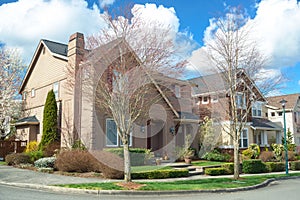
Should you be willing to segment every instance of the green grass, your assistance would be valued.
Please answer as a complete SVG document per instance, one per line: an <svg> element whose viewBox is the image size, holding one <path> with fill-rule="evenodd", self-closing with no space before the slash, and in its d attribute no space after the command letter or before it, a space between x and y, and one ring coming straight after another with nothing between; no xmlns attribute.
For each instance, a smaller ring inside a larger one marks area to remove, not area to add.
<svg viewBox="0 0 300 200"><path fill-rule="evenodd" d="M236 181L231 178L214 178L195 180L178 181L170 182L143 182L140 184L146 184L138 190L158 191L165 190L200 190L215 189L236 188L250 186L258 184L263 182L268 179L273 178L285 177L285 174L278 175L274 175L252 176L242 177L239 181ZM58 186L72 188L86 189L107 190L124 190L124 188L116 185L116 182L111 182L109 183L99 183L83 184L79 184L57 185ZM287 176L300 176L300 173L295 173L294 174L290 174Z"/></svg>
<svg viewBox="0 0 300 200"><path fill-rule="evenodd" d="M202 166L200 167L205 166L209 166L220 165L225 164L230 162L225 162L211 161L194 161L193 160L192 165L197 166Z"/></svg>
<svg viewBox="0 0 300 200"><path fill-rule="evenodd" d="M152 171L166 169L172 169L172 167L164 166L132 166L131 168L132 172L139 172Z"/></svg>
<svg viewBox="0 0 300 200"><path fill-rule="evenodd" d="M7 163L3 161L0 161L0 165L7 165Z"/></svg>

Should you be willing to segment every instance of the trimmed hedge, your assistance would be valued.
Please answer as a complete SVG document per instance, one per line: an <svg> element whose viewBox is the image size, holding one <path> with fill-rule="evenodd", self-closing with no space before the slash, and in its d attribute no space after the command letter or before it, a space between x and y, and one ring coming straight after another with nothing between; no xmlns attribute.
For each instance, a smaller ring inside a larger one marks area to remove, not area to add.
<svg viewBox="0 0 300 200"><path fill-rule="evenodd" d="M177 169L179 170L172 169L168 169L166 170L157 170L141 172L135 172L131 174L133 180L134 179L159 179L172 178L187 177L189 173L187 169Z"/></svg>
<svg viewBox="0 0 300 200"><path fill-rule="evenodd" d="M145 161L147 149L141 148L130 148L130 156L131 166L140 166L145 164ZM122 158L124 158L124 152L123 148L107 148L103 150L115 154Z"/></svg>
<svg viewBox="0 0 300 200"><path fill-rule="evenodd" d="M229 174L229 170L225 168L221 167L219 168L209 168L205 169L205 174L208 175L214 176L221 175L227 175Z"/></svg>
<svg viewBox="0 0 300 200"><path fill-rule="evenodd" d="M300 161L295 161L290 163L291 165L291 170L300 170Z"/></svg>
<svg viewBox="0 0 300 200"><path fill-rule="evenodd" d="M285 163L281 162L266 162L265 164L269 172L278 172L285 171Z"/></svg>
<svg viewBox="0 0 300 200"><path fill-rule="evenodd" d="M234 163L228 163L227 164L223 164L222 163L221 168L223 168L227 170L227 174L234 174Z"/></svg>
<svg viewBox="0 0 300 200"><path fill-rule="evenodd" d="M244 160L242 164L242 171L245 173L250 173L248 174L257 173L263 173L268 172L268 168L267 167L262 161L263 160L257 159L253 159L251 160Z"/></svg>
<svg viewBox="0 0 300 200"><path fill-rule="evenodd" d="M5 157L5 160L8 165L15 165L24 164L28 164L32 163L29 155L28 155L24 153L12 153L14 154L10 154Z"/></svg>
<svg viewBox="0 0 300 200"><path fill-rule="evenodd" d="M225 161L229 161L231 157L230 155L226 153L222 153L215 149L216 150L214 150L210 152L205 153L201 158L202 159L212 161L221 161L219 162Z"/></svg>

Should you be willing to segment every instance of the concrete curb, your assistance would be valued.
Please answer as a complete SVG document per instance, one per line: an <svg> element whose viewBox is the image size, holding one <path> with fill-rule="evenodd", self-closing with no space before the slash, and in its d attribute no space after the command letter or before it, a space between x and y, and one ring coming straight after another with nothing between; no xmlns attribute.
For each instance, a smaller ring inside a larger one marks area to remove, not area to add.
<svg viewBox="0 0 300 200"><path fill-rule="evenodd" d="M83 194L106 195L113 195L122 196L120 195L127 196L129 195L134 196L141 196L152 195L150 196L157 195L157 196L164 195L178 195L204 193L227 193L253 190L265 187L278 180L298 179L300 176L293 176L295 177L290 177L272 178L265 181L259 184L251 186L246 187L234 188L221 189L199 190L193 190L159 191L147 191L121 190L91 190L71 188L67 188L55 186L49 186L32 184L16 183L9 183L1 181L0 180L0 184L5 185L16 187L24 188L29 189L27 188L34 189L43 190L55 192L71 193L78 194Z"/></svg>

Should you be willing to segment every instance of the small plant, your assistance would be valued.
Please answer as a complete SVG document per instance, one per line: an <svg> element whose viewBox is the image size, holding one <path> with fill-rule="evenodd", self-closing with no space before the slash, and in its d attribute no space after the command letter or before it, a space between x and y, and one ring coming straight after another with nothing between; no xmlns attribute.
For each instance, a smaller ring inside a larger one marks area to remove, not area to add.
<svg viewBox="0 0 300 200"><path fill-rule="evenodd" d="M25 152L27 153L35 151L39 150L38 149L38 145L37 141L33 141L29 142L26 146Z"/></svg>
<svg viewBox="0 0 300 200"><path fill-rule="evenodd" d="M54 168L55 163L56 159L55 157L44 157L46 158L42 158L34 162L34 166L38 168Z"/></svg>
<svg viewBox="0 0 300 200"><path fill-rule="evenodd" d="M225 154L220 153L218 150L219 149L214 149L214 150L205 154L204 155L202 158L203 159L211 161L228 161L231 157L230 155L225 153Z"/></svg>
<svg viewBox="0 0 300 200"><path fill-rule="evenodd" d="M245 159L257 159L259 157L260 153L260 147L256 144L250 144L248 148L249 149L247 149L242 152L242 156L243 155Z"/></svg>
<svg viewBox="0 0 300 200"><path fill-rule="evenodd" d="M87 148L85 146L81 141L82 140L77 140L73 143L72 148L72 149L87 150Z"/></svg>
<svg viewBox="0 0 300 200"><path fill-rule="evenodd" d="M33 151L26 153L30 158L30 159L32 163L37 160L43 157L44 157L44 155L43 151L39 150L35 151Z"/></svg>
<svg viewBox="0 0 300 200"><path fill-rule="evenodd" d="M276 160L281 161L282 159L282 153L284 150L284 146L281 144L273 144L271 145L275 156Z"/></svg>
<svg viewBox="0 0 300 200"><path fill-rule="evenodd" d="M274 156L275 157L273 152L269 151L265 151L261 152L261 153L259 157L259 159L260 159L264 162L269 162L274 160Z"/></svg>
<svg viewBox="0 0 300 200"><path fill-rule="evenodd" d="M12 165L27 164L31 163L30 156L24 153L12 153L14 154L10 154L5 157L5 160L8 165Z"/></svg>

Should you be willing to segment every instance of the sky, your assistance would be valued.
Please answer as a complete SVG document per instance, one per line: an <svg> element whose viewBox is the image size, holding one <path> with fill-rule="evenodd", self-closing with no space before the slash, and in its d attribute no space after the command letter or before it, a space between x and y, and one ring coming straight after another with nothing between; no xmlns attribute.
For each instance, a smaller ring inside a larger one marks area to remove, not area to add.
<svg viewBox="0 0 300 200"><path fill-rule="evenodd" d="M76 32L81 32L86 35L90 35L98 32L104 25L101 16L106 6L110 10L126 4L131 3L134 8L138 7L145 19L150 20L154 19L158 20L162 23L171 25L173 32L180 36L186 46L185 50L187 59L194 65L198 67L205 67L202 55L203 50L208 37L209 30L214 27L213 18L219 16L230 6L242 6L250 17L245 26L249 26L255 24L255 29L252 33L257 39L259 49L269 58L269 62L264 71L264 76L267 78L280 73L284 74L287 79L283 84L283 88L279 90L273 91L268 95L275 95L296 93L300 93L300 5L299 0L134 0L130 1L118 0L0 0L0 46L4 46L19 49L24 61L28 66L40 39L47 39L63 43L67 43L70 35Z"/></svg>

